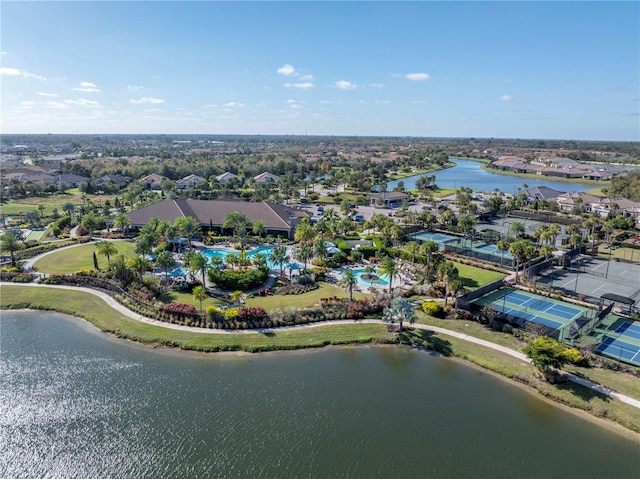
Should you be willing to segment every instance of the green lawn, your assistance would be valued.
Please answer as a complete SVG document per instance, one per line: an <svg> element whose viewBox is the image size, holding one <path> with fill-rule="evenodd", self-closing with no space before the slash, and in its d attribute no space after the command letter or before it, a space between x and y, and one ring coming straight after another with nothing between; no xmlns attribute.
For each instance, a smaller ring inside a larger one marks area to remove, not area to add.
<svg viewBox="0 0 640 479"><path fill-rule="evenodd" d="M94 269L93 258L93 253L96 249L96 243L89 243L66 249L56 251L38 260L34 265L37 271L50 274L68 274L85 269ZM118 249L119 254L124 254L126 258L134 256L134 243L127 241L113 241ZM107 264L107 259L103 256L97 255L100 268L105 268Z"/></svg>
<svg viewBox="0 0 640 479"><path fill-rule="evenodd" d="M619 247L614 250L603 248L604 245L600 245L598 251L598 258L607 260L610 254L611 259L623 259L633 261L640 261L640 251L632 248Z"/></svg>
<svg viewBox="0 0 640 479"><path fill-rule="evenodd" d="M84 203L81 195L73 194L55 194L55 195L44 197L33 197L17 200L13 200L2 204L2 214L6 216L12 216L29 211L36 211L39 215L38 205L44 205L44 216L50 215L53 209L56 208L61 216L63 213L62 206L66 203L71 203L75 205L80 205ZM88 195L88 199L95 205L103 205L108 198L112 205L117 195Z"/></svg>
<svg viewBox="0 0 640 479"><path fill-rule="evenodd" d="M498 272L460 263L454 261L454 263L459 272L460 277L464 278L465 289L469 290L471 289L475 289L483 285L505 277L505 274Z"/></svg>
<svg viewBox="0 0 640 479"><path fill-rule="evenodd" d="M321 298L336 296L340 298L348 298L349 295L347 290L341 289L327 283L321 283L319 288L310 292L298 295L277 295L262 297L258 296L246 300L246 306L262 306L267 312L288 307L302 308L314 305L319 302ZM372 295L355 292L353 294L354 299L358 299Z"/></svg>
<svg viewBox="0 0 640 479"><path fill-rule="evenodd" d="M192 293L188 293L175 291L171 291L162 295L159 299L165 303L179 303L190 304L196 307L199 312L200 309L200 302L194 298ZM220 298L208 297L202 304L203 310L206 311L207 306L211 306L220 307L229 304L230 302Z"/></svg>
<svg viewBox="0 0 640 479"><path fill-rule="evenodd" d="M205 351L240 350L252 352L283 349L294 349L325 346L331 344L387 342L393 339L384 324L364 324L334 325L285 331L266 334L209 334L186 331L175 330L136 321L112 309L101 299L91 294L78 291L48 288L48 289L3 285L3 293L0 299L0 308L7 309L13 307L25 307L54 310L86 319L100 329L118 336L144 343L164 345L188 349Z"/></svg>

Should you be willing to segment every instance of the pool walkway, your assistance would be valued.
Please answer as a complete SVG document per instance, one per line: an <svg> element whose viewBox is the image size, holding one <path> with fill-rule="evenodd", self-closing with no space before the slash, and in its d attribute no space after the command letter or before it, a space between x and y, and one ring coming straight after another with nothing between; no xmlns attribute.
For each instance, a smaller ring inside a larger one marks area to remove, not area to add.
<svg viewBox="0 0 640 479"><path fill-rule="evenodd" d="M80 291L92 294L104 300L109 306L134 320L165 328L203 334L262 334L294 329L300 329L339 324L387 324L380 320L343 320L329 321L276 328L265 328L253 330L233 330L235 331L212 329L206 329L162 322L143 316L128 309L106 293L88 288L71 286L15 283L3 283L12 286L66 289ZM527 356L520 352L494 343L461 333L433 326L415 323L407 327L411 328L430 331L454 337L498 351L530 364L531 360ZM599 393L607 397L613 398L640 409L640 401L574 375L566 373L569 380Z"/></svg>

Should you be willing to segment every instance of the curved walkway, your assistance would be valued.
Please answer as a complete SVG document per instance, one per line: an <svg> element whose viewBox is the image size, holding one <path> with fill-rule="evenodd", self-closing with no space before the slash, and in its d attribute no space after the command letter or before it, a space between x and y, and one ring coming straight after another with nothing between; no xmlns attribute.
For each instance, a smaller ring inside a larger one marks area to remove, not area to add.
<svg viewBox="0 0 640 479"><path fill-rule="evenodd" d="M109 306L134 320L161 327L201 334L257 334L272 333L285 330L311 328L339 324L386 324L379 320L348 320L328 321L275 328L266 328L251 330L232 330L206 329L173 324L159 321L143 316L130 310L105 293L88 288L60 285L49 285L26 283L5 283L15 286L66 289L85 292L99 297L105 301ZM431 331L471 342L509 355L523 361L530 363L531 361L527 356L520 352L497 344L461 333L442 328L418 323L407 326L416 329ZM609 397L617 399L636 408L640 408L640 400L632 398L595 383L571 374L567 374L569 380Z"/></svg>

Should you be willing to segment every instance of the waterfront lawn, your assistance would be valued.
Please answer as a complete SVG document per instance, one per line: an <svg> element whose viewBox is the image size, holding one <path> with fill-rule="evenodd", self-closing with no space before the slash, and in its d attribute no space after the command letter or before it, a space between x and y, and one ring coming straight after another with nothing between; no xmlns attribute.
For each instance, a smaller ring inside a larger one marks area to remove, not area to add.
<svg viewBox="0 0 640 479"><path fill-rule="evenodd" d="M282 295L258 296L247 299L245 306L261 306L268 312L282 309L286 307L305 308L318 303L321 299L335 296L341 298L348 298L349 294L347 290L341 289L327 283L320 282L318 289L303 294L295 295ZM361 293L353 291L353 299L359 299L365 297L372 296L369 294Z"/></svg>
<svg viewBox="0 0 640 479"><path fill-rule="evenodd" d="M93 258L93 253L96 249L96 243L89 243L55 251L43 257L34 263L34 267L37 271L50 274L69 274L74 273L79 270L90 270L94 269ZM118 255L123 254L127 257L134 257L134 243L127 241L113 241L118 250ZM107 265L107 258L101 255L97 255L100 268L105 269Z"/></svg>
<svg viewBox="0 0 640 479"><path fill-rule="evenodd" d="M505 277L505 273L498 272L460 263L454 261L454 263L459 272L459 276L464 279L465 290L472 290L489 283Z"/></svg>
<svg viewBox="0 0 640 479"><path fill-rule="evenodd" d="M271 350L319 347L331 344L386 342L393 340L393 336L383 324L362 324L354 321L354 324L321 326L263 334L256 333L240 334L211 334L171 329L136 321L111 308L101 299L89 293L64 289L7 285L3 285L3 293L0 299L0 307L4 309L29 307L33 309L53 310L83 318L102 330L114 334L119 337L150 344L170 346L188 350L210 351L240 351L255 352Z"/></svg>

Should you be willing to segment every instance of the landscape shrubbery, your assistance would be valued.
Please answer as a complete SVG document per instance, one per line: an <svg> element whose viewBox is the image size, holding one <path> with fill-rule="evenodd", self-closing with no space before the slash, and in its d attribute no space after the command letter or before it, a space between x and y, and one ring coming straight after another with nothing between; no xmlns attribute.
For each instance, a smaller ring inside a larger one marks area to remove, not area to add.
<svg viewBox="0 0 640 479"><path fill-rule="evenodd" d="M213 268L208 271L208 277L209 281L216 284L220 289L229 290L239 290L244 291L261 286L266 280L269 274L269 267L259 267L261 268L242 270L221 270Z"/></svg>

